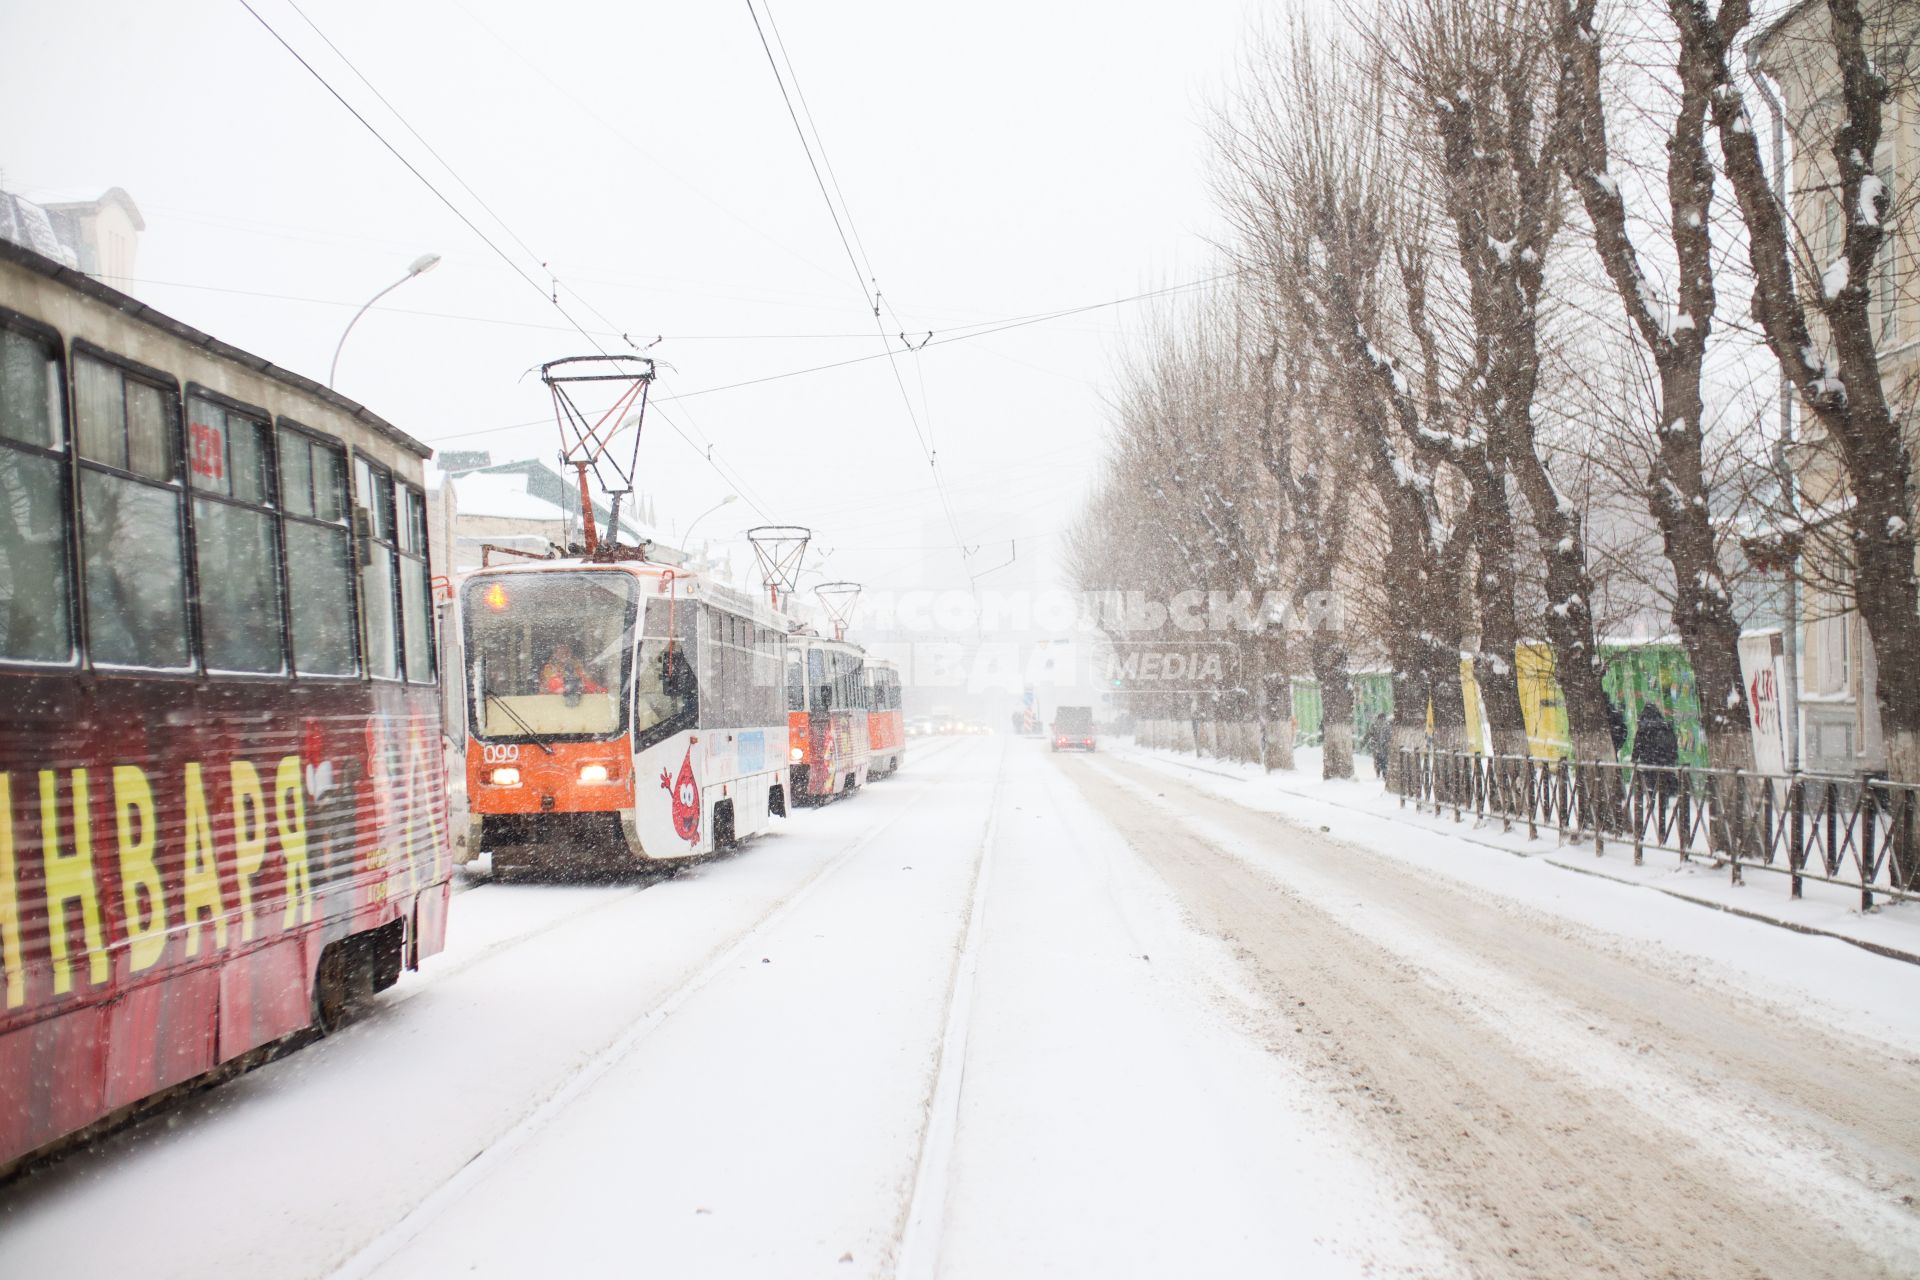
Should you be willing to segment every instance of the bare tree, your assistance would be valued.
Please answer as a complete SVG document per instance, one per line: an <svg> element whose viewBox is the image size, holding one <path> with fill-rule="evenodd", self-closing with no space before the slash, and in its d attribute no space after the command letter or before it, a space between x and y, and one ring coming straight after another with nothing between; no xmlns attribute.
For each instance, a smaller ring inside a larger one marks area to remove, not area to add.
<svg viewBox="0 0 1920 1280"><path fill-rule="evenodd" d="M1594 24L1595 0L1562 0L1553 36L1560 62L1556 106L1563 142L1558 158L1583 203L1597 251L1639 339L1651 356L1658 379L1658 428L1644 491L1674 573L1673 620L1692 666L1711 760L1718 767L1751 768L1753 759L1749 712L1739 660L1740 627L1723 573L1703 452L1705 436L1702 376L1716 306L1712 230L1715 171L1705 139L1713 80L1710 67L1683 30L1676 57L1680 94L1669 134L1666 185L1671 246L1677 267L1676 296L1670 317L1659 307L1631 232L1619 180L1610 170L1607 107L1602 95L1602 48Z"/></svg>
<svg viewBox="0 0 1920 1280"><path fill-rule="evenodd" d="M1319 384L1318 436L1341 447L1356 476L1366 479L1373 501L1333 508L1348 537L1371 541L1360 517L1377 519L1383 556L1368 567L1392 606L1373 612L1371 640L1384 650L1393 672L1395 741L1407 746L1424 739L1431 706L1436 737L1449 745L1465 745L1464 705L1460 680L1462 574L1467 562L1435 482L1435 460L1422 454L1422 442L1453 437L1431 420L1452 410L1430 379L1416 387L1387 352L1424 316L1418 291L1404 287L1408 259L1396 253L1401 213L1398 185L1390 173L1386 104L1380 77L1296 28L1284 44L1269 44L1235 115L1222 121L1216 137L1229 178L1222 193L1240 239L1240 251L1270 285L1267 303L1297 381L1311 377ZM1295 495L1294 516L1306 533L1329 508L1304 489L1320 472L1297 464L1283 438L1266 448L1273 472ZM1329 743L1351 713L1351 706L1326 706ZM1328 675L1321 674L1323 700L1336 695ZM1330 547L1329 570L1345 548Z"/></svg>
<svg viewBox="0 0 1920 1280"><path fill-rule="evenodd" d="M1752 308L1774 355L1815 424L1836 446L1851 494L1844 520L1854 572L1854 599L1872 639L1878 668L1879 711L1894 778L1920 782L1920 586L1915 577L1916 550L1911 460L1880 364L1872 315L1871 282L1876 260L1886 242L1892 195L1873 167L1891 94L1887 71L1899 60L1894 49L1869 49L1866 19L1857 0L1827 0L1828 38L1808 54L1827 60L1838 88L1827 136L1843 230L1839 254L1810 282L1795 269L1788 212L1775 197L1730 58L1752 18L1750 1L1669 0L1667 8L1689 56L1699 61L1727 177L1742 213L1755 285ZM1888 5L1896 21L1915 22L1910 6ZM1903 48L1912 48L1912 36L1899 29L1892 38Z"/></svg>
<svg viewBox="0 0 1920 1280"><path fill-rule="evenodd" d="M1439 198L1452 225L1458 263L1467 284L1469 313L1476 337L1487 344L1485 376L1476 387L1481 417L1493 448L1516 482L1533 525L1548 598L1543 620L1579 754L1610 755L1608 712L1592 608L1593 591L1579 510L1553 476L1536 404L1541 376L1540 321L1547 257L1564 218L1565 193L1559 170L1560 139L1538 106L1550 101L1554 69L1546 0L1403 0L1388 23L1382 46L1400 72L1411 110L1421 111L1438 142Z"/></svg>

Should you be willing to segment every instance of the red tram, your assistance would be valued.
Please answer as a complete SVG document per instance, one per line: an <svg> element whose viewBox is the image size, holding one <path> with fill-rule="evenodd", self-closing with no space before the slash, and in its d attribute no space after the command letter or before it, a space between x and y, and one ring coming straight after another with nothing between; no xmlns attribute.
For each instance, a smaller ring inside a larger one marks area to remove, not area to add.
<svg viewBox="0 0 1920 1280"><path fill-rule="evenodd" d="M0 241L0 1170L56 1140L316 1022L325 1025L443 945L450 874L421 470L429 450L350 400L198 332L59 264Z"/></svg>
<svg viewBox="0 0 1920 1280"><path fill-rule="evenodd" d="M905 736L902 688L897 663L869 655L865 661L866 698L871 775L877 777L890 776L902 766L905 756Z"/></svg>
<svg viewBox="0 0 1920 1280"><path fill-rule="evenodd" d="M819 804L867 783L871 759L865 702L864 649L848 641L826 639L805 630L797 630L788 637L786 654L790 793L796 804Z"/></svg>

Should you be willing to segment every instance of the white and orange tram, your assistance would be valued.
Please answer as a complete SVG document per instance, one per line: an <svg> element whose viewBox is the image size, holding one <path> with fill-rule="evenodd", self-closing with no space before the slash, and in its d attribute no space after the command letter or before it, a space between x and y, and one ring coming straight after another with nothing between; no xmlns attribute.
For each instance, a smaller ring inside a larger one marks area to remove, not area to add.
<svg viewBox="0 0 1920 1280"><path fill-rule="evenodd" d="M646 560L631 548L606 548L596 557L536 561L480 570L466 580L459 595L466 678L468 850L492 853L496 870L519 864L667 864L707 854L764 831L787 807L788 726L782 677L788 622L763 603L684 567Z"/></svg>

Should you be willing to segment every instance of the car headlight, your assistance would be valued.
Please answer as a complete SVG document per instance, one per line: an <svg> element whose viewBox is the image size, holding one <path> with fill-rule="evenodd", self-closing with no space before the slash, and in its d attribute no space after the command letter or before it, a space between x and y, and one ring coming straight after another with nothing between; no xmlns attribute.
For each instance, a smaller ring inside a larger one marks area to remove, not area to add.
<svg viewBox="0 0 1920 1280"><path fill-rule="evenodd" d="M790 748L790 762L795 763L799 763L803 761L805 757L805 753L803 748L798 746Z"/></svg>
<svg viewBox="0 0 1920 1280"><path fill-rule="evenodd" d="M606 783L609 778L609 771L606 765L594 763L582 765L578 772L578 781L583 784Z"/></svg>
<svg viewBox="0 0 1920 1280"><path fill-rule="evenodd" d="M518 786L521 781L521 774L517 768L510 767L494 768L489 774L487 780L491 785L505 787Z"/></svg>

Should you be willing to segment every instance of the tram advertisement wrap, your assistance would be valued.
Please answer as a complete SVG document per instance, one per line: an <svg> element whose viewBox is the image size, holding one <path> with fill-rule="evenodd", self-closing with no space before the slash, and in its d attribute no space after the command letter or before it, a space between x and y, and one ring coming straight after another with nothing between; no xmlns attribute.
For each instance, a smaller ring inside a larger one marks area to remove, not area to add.
<svg viewBox="0 0 1920 1280"><path fill-rule="evenodd" d="M117 1108L311 1024L315 969L326 943L370 928L404 927L413 960L441 946L451 866L436 721L413 707L410 715L307 716L268 736L212 721L151 738L135 733L98 752L52 739L45 761L6 759L0 766L0 1162Z"/></svg>

